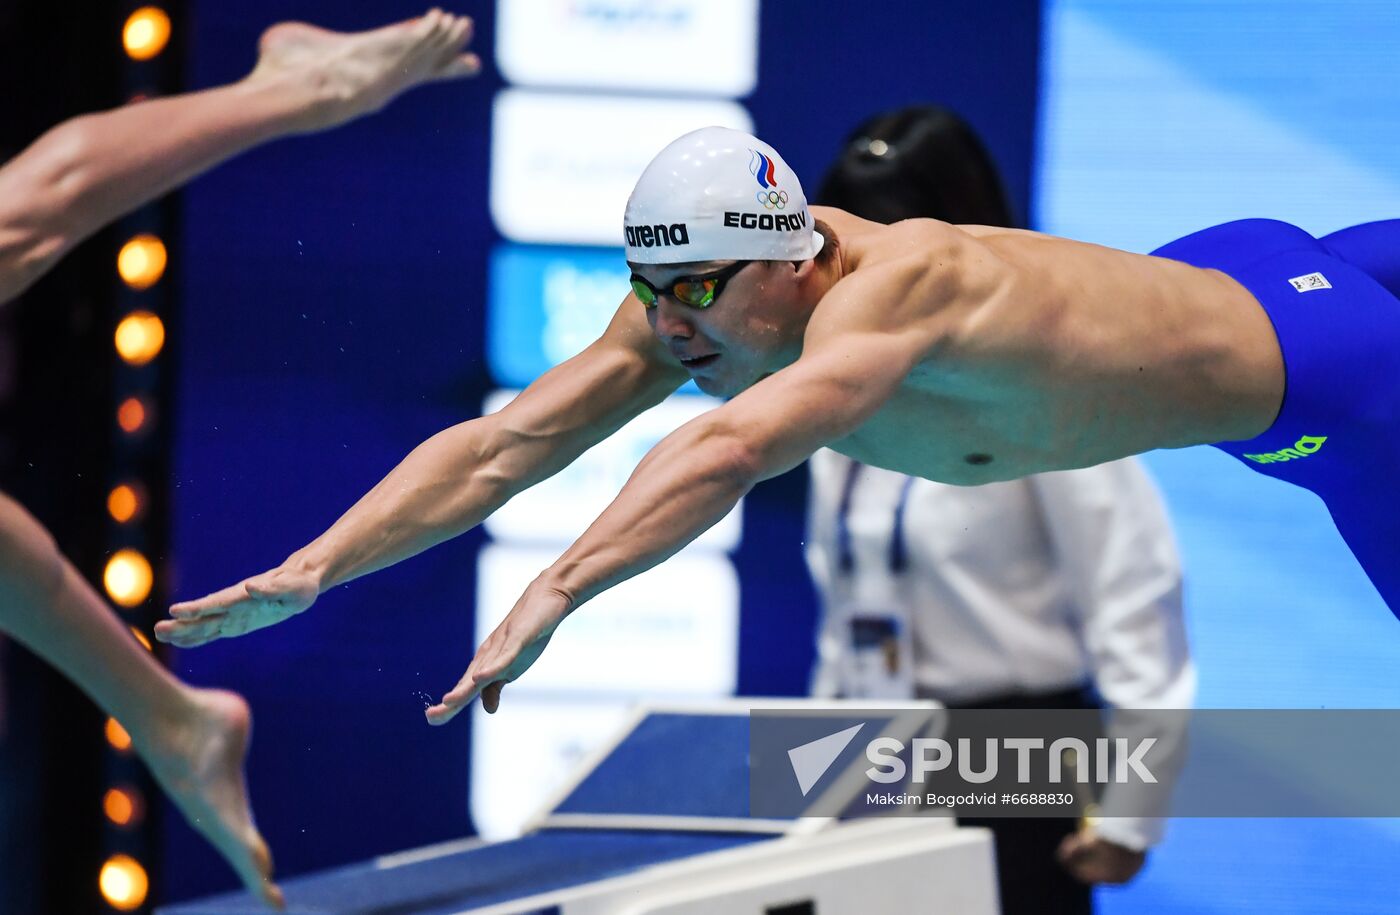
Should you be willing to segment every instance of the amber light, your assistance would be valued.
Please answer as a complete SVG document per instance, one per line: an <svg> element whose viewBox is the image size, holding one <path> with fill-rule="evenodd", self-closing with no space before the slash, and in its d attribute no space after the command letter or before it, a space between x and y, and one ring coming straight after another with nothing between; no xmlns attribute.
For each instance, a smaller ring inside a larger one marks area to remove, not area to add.
<svg viewBox="0 0 1400 915"><path fill-rule="evenodd" d="M114 335L114 344L121 358L129 364L139 366L148 364L161 352L165 339L165 329L163 323L159 317L149 311L136 311L126 316L119 324Z"/></svg>
<svg viewBox="0 0 1400 915"><path fill-rule="evenodd" d="M99 885L103 896L109 905L121 911L130 911L140 908L145 902L149 887L146 871L138 861L126 855L114 855L105 862L99 875Z"/></svg>
<svg viewBox="0 0 1400 915"><path fill-rule="evenodd" d="M121 429L128 434L134 434L142 430L147 425L150 413L145 402L140 397L132 396L123 401L118 407L117 420Z"/></svg>
<svg viewBox="0 0 1400 915"><path fill-rule="evenodd" d="M132 59L142 61L151 59L160 53L167 45L171 34L171 22L167 13L158 7L148 6L137 10L128 17L124 26L122 35L124 48Z"/></svg>
<svg viewBox="0 0 1400 915"><path fill-rule="evenodd" d="M109 789L103 797L103 809L106 816L115 826L128 827L138 824L142 819L144 814L144 804L140 794L136 789L124 786Z"/></svg>
<svg viewBox="0 0 1400 915"><path fill-rule="evenodd" d="M105 728L105 735L108 742L116 751L124 752L131 748L131 739L129 735L119 722L113 718L108 718Z"/></svg>
<svg viewBox="0 0 1400 915"><path fill-rule="evenodd" d="M154 651L153 645L147 636L140 630L134 627L129 627L131 632L138 642L148 651Z"/></svg>
<svg viewBox="0 0 1400 915"><path fill-rule="evenodd" d="M125 524L136 519L144 513L146 500L143 487L138 483L123 483L113 488L108 495L107 506L111 518L120 524Z"/></svg>
<svg viewBox="0 0 1400 915"><path fill-rule="evenodd" d="M162 241L154 235L142 234L132 238L122 247L118 255L117 264L119 275L132 289L143 290L149 288L162 278L167 262L167 251Z"/></svg>
<svg viewBox="0 0 1400 915"><path fill-rule="evenodd" d="M109 596L114 602L125 608L133 608L144 602L149 595L153 584L153 570L145 556L135 549L122 549L113 554L107 563L103 577L104 585Z"/></svg>

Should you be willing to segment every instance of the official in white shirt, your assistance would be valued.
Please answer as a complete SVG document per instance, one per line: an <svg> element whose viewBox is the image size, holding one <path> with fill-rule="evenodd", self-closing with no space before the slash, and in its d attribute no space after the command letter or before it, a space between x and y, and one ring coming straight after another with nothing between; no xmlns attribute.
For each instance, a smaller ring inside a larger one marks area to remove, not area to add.
<svg viewBox="0 0 1400 915"><path fill-rule="evenodd" d="M824 604L812 693L821 697L890 698L918 695L955 707L1084 708L1101 701L1110 707L1188 709L1194 704L1195 672L1188 653L1182 611L1182 566L1162 499L1137 459L975 487L956 487L862 465L828 449L812 456L807 560ZM913 108L873 118L856 131L845 154L826 178L819 200L883 222L926 215L952 222L1011 225L1010 212L990 157L966 124L941 108ZM1080 829L1072 819L996 819L976 820L996 833L1003 910L1006 915L1092 912L1092 884L1127 882L1164 834L1161 820L1114 818Z"/></svg>

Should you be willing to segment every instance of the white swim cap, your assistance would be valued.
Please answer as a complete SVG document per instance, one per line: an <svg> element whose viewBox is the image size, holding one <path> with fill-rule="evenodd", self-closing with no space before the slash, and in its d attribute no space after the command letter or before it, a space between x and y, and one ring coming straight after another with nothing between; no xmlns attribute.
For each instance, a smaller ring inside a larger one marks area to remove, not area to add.
<svg viewBox="0 0 1400 915"><path fill-rule="evenodd" d="M686 134L666 146L645 169L628 200L624 218L626 257L629 262L655 264L725 260L806 260L816 256L825 240L813 230L813 221L798 179L772 147L745 132L721 127L707 127Z"/></svg>

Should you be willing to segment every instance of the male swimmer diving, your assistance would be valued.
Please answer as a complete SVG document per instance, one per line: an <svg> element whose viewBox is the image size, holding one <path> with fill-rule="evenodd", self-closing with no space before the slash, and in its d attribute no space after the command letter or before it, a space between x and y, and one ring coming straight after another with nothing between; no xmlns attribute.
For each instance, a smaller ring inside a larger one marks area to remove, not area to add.
<svg viewBox="0 0 1400 915"><path fill-rule="evenodd" d="M653 448L606 511L525 593L479 649L460 682L426 713L433 724L449 721L479 693L488 712L497 710L502 688L529 668L564 618L598 593L663 561L723 517L756 482L789 470L823 445L875 466L945 482L972 485L1104 462L1154 449L1213 444L1261 472L1311 488L1325 499L1342 534L1391 608L1400 611L1400 565L1391 554L1400 537L1400 498L1389 478L1400 460L1400 220L1358 226L1319 240L1285 223L1252 219L1204 230L1144 256L1031 232L914 219L885 227L834 209L808 208L799 183L773 148L743 132L707 127L674 140L645 169L626 207L624 233L633 286L601 339L543 376L501 412L452 427L426 441L322 535L274 569L203 598L174 606L156 632L165 641L186 647L263 628L307 609L321 591L406 558L477 524L516 493L550 475L689 379L729 402L681 427Z"/></svg>

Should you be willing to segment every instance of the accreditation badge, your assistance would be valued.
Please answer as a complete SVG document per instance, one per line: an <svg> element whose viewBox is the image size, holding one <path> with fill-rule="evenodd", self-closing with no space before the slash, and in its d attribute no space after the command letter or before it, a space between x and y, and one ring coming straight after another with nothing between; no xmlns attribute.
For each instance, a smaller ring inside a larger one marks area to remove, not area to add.
<svg viewBox="0 0 1400 915"><path fill-rule="evenodd" d="M879 608L858 608L847 616L844 634L847 642L839 664L840 693L847 698L897 700L914 698L913 648L911 628L907 613L899 609Z"/></svg>

